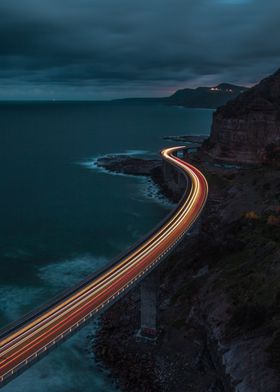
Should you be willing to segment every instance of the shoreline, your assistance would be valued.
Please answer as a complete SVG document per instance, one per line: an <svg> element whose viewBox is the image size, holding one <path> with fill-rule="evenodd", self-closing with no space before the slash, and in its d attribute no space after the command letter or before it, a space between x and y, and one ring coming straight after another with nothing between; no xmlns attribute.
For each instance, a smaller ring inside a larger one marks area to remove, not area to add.
<svg viewBox="0 0 280 392"><path fill-rule="evenodd" d="M140 303L139 288L136 288L123 299L113 306L101 319L100 328L97 332L93 344L96 362L102 371L113 380L117 387L125 391L147 391L151 392L161 391L166 377L162 371L157 370L155 375L154 368L156 367L154 361L158 346L148 347L148 353L146 352L147 346L145 343L136 343L135 338L135 331L139 324L139 305ZM113 173L118 172L122 174L132 175L143 175L150 178L157 188L159 192L172 203L177 203L181 196L180 194L173 193L167 185L164 179L160 160L150 160L116 155L103 158L102 157L97 160L97 166ZM212 363L205 341L204 333L200 327L199 333L194 333L193 338L197 339L196 344L199 340L199 351L193 345L190 352L196 351L195 355L197 364L192 365L199 367L201 361L206 361L207 365L210 369L209 374L213 380L212 384L218 386L223 382L216 377L216 370ZM112 338L111 333L116 331L115 325L120 325L123 330ZM184 242L174 254L180 254L185 247ZM137 372L136 378L130 376L131 372ZM124 350L120 349L118 341L122 342ZM159 308L163 309L167 305L161 304ZM129 316L123 316L127 311L129 308ZM141 370L139 371L138 366L141 362ZM178 364L177 368L179 368L184 364ZM139 164L142 168L139 174ZM165 268L159 267L162 271Z"/></svg>
<svg viewBox="0 0 280 392"><path fill-rule="evenodd" d="M274 335L270 329L276 328L268 318L257 316L261 308L256 299L248 297L252 285L256 284L255 292L260 285L250 276L250 285L242 283L252 263L247 248L249 243L251 248L257 251L252 265L262 265L264 257L271 259L272 248L276 259L280 249L275 245L260 252L259 243L266 232L268 226L272 232L271 237L278 226L271 226L268 205L263 205L264 189L268 203L272 203L274 192L266 182L273 183L278 179L278 171L263 167L244 170L238 167L225 168L215 166L215 162L209 162L202 152L191 154L190 159L206 174L210 187L209 200L205 211L192 233L165 262L160 268L161 276L159 319L160 332L157 345L148 345L135 342L135 333L139 325L139 288L117 303L102 316L102 324L92 348L96 355L97 362L108 370L116 383L123 391L136 392L145 391L200 392L205 391L226 392L230 391L259 392L277 392L280 386L279 378L270 364L274 361ZM153 169L151 175L165 195L170 197L162 174ZM260 272L265 280L271 279L267 267ZM260 320L248 330L247 324L252 317ZM271 290L270 283L261 290ZM265 231L260 237L260 226ZM252 236L249 242L244 235ZM255 197L253 202L251 196L254 192ZM278 213L274 212L276 220ZM274 295L270 295L272 302Z"/></svg>
<svg viewBox="0 0 280 392"><path fill-rule="evenodd" d="M106 171L107 173L125 175L150 179L156 187L158 191L159 196L158 197L160 202L161 195L172 203L172 204L177 203L180 198L180 195L173 193L169 188L164 180L163 175L161 164L161 159L154 159L140 158L124 155L123 154L117 155L110 155L110 154L103 157L96 158L96 167Z"/></svg>

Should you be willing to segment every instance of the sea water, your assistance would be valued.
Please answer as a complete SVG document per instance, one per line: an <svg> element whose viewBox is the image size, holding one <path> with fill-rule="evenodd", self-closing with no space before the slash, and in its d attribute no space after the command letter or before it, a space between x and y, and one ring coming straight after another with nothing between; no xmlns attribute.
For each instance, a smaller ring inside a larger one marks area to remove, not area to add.
<svg viewBox="0 0 280 392"><path fill-rule="evenodd" d="M103 266L151 229L169 212L170 204L162 199L158 199L150 181L143 177L112 175L95 167L96 157L108 154L126 154L145 157L156 157L162 147L174 144L162 138L169 135L205 135L209 133L212 111L203 109L186 109L161 105L131 105L111 103L73 102L2 102L0 106L0 176L1 180L0 211L0 327L16 319L62 290L74 284L93 271ZM90 345L87 336L93 333L95 327L93 322L4 388L8 392L31 392L36 391L69 392L116 391L112 382L96 368L93 355L87 352Z"/></svg>

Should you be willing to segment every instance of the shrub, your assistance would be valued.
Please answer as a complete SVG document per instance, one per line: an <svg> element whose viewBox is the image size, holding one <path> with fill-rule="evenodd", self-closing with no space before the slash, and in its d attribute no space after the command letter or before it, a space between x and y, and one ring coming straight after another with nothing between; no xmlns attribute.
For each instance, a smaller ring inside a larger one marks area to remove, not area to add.
<svg viewBox="0 0 280 392"><path fill-rule="evenodd" d="M280 225L280 217L277 217L273 215L269 215L267 219L267 224L270 225L276 225L274 226Z"/></svg>
<svg viewBox="0 0 280 392"><path fill-rule="evenodd" d="M254 211L250 211L245 213L245 218L249 220L255 220L259 219L259 218L258 214Z"/></svg>

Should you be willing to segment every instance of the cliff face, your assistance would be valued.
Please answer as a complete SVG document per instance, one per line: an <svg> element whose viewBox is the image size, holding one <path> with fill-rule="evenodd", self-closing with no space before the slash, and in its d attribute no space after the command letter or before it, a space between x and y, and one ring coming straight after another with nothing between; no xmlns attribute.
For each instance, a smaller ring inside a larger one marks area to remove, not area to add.
<svg viewBox="0 0 280 392"><path fill-rule="evenodd" d="M280 69L275 74L263 80L257 85L249 90L239 95L236 99L217 109L213 116L213 123L210 137L204 146L208 153L215 158L226 161L246 163L256 163L268 161L274 161L279 159L280 141Z"/></svg>
<svg viewBox="0 0 280 392"><path fill-rule="evenodd" d="M205 391L220 392L230 391L241 392L280 392L280 386L280 243L280 186L279 169L265 166L245 170L217 167L201 160L198 166L199 155L192 154L193 162L207 177L210 190L206 208L194 230L160 266L161 282L159 300L159 339L155 345L136 342L135 333L139 327L140 305L139 289L116 304L102 316L102 324L94 341L95 359L110 369L121 391L178 392L186 391L197 392ZM165 193L166 187L162 174L155 181Z"/></svg>

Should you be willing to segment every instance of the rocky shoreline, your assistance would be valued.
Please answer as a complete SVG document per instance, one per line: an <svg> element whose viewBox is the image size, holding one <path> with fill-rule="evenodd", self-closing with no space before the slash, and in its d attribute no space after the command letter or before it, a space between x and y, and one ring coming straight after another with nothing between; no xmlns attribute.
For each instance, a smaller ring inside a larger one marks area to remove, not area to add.
<svg viewBox="0 0 280 392"><path fill-rule="evenodd" d="M197 144L201 145L208 137L209 136L201 135L182 135L178 136L177 135L173 136L166 136L162 138L165 140L170 141L181 142L186 143Z"/></svg>
<svg viewBox="0 0 280 392"><path fill-rule="evenodd" d="M217 167L200 152L191 156L192 161L206 174L210 187L209 199L206 210L192 234L166 261L161 267L161 291L159 320L160 332L157 345L149 345L136 342L135 334L139 325L139 289L135 289L132 293L112 307L102 318L102 325L92 346L97 360L108 369L122 391L213 392L231 391L246 392L276 392L280 390L278 353L280 330L280 312L278 304L280 269L278 265L279 256L280 220L280 182L278 169L262 167L247 169ZM151 164L150 175L166 194L166 185L159 165ZM133 170L133 162L129 161L131 175Z"/></svg>
<svg viewBox="0 0 280 392"><path fill-rule="evenodd" d="M152 170L160 167L162 162L158 159L145 159L132 157L125 155L106 155L108 156L98 158L96 162L97 166L111 172L137 176L150 176Z"/></svg>
<svg viewBox="0 0 280 392"><path fill-rule="evenodd" d="M162 166L160 159L147 159L132 157L125 155L107 155L107 156L98 158L96 162L97 167L99 167L113 173L118 173L127 175L140 176L144 176L150 178L157 187L161 195L162 195L168 199L173 203L178 201L181 195L170 190L163 177Z"/></svg>

